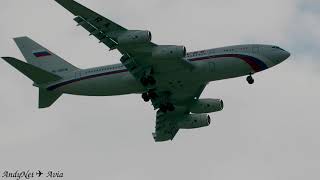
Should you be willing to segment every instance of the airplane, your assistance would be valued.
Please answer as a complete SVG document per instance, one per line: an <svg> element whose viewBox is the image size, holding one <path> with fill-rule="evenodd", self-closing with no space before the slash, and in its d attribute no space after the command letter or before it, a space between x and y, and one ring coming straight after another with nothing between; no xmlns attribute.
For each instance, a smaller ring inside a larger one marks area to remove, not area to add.
<svg viewBox="0 0 320 180"><path fill-rule="evenodd" d="M110 65L86 69L81 69L74 66L28 37L18 37L13 39L26 59L27 63L12 57L3 57L4 60L28 77L34 82L34 86L39 88L39 108L48 108L63 94L90 96L111 96L131 94L141 94L144 101L151 102L152 106L157 110L155 132L151 134L156 142L172 140L180 129L191 129L209 126L211 122L210 113L221 111L225 105L221 99L199 98L208 83L215 81L245 76L248 83L253 84L254 80L252 75L272 67L284 61L291 56L289 52L275 45L249 44L231 46L191 52L187 52L185 46L175 45L159 45L152 42L151 32L146 30L129 30L104 17L73 0L54 0L75 16L74 21L102 43L112 50L118 50L122 55L119 64Z"/></svg>
<svg viewBox="0 0 320 180"><path fill-rule="evenodd" d="M38 171L36 174L38 177L41 177L43 173L39 170Z"/></svg>

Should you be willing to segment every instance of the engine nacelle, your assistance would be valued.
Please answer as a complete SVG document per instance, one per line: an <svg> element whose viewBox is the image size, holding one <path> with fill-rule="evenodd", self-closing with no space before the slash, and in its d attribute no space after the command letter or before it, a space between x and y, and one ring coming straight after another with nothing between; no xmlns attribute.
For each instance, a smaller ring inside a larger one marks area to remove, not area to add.
<svg viewBox="0 0 320 180"><path fill-rule="evenodd" d="M138 44L147 43L151 41L152 39L152 35L150 31L131 30L130 30L123 33L117 39L119 44L122 45Z"/></svg>
<svg viewBox="0 0 320 180"><path fill-rule="evenodd" d="M178 124L179 128L184 129L191 129L205 127L210 125L211 121L211 119L209 115L205 114L189 114L181 119Z"/></svg>
<svg viewBox="0 0 320 180"><path fill-rule="evenodd" d="M190 107L190 111L193 113L208 113L220 111L223 109L224 105L223 101L219 99L199 99Z"/></svg>
<svg viewBox="0 0 320 180"><path fill-rule="evenodd" d="M166 45L162 45L160 46L154 47L152 53L152 57L155 59L164 59L162 60L171 59L177 59L184 58L186 56L187 52L185 47L183 46Z"/></svg>

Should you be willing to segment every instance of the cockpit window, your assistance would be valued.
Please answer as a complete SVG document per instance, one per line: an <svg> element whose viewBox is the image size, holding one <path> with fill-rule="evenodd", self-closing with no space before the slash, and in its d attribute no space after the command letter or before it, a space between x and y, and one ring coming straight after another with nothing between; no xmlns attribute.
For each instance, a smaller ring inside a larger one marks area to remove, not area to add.
<svg viewBox="0 0 320 180"><path fill-rule="evenodd" d="M277 46L273 46L272 48L274 49L278 49L284 51L285 51L285 50Z"/></svg>

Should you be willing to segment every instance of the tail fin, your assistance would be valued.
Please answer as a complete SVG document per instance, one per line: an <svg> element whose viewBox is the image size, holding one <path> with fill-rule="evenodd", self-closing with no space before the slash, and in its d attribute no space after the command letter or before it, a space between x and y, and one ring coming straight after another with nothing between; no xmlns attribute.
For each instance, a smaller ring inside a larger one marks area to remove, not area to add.
<svg viewBox="0 0 320 180"><path fill-rule="evenodd" d="M32 65L19 60L11 57L3 57L3 59L22 73L32 80L33 80L36 86L39 86L39 108L45 108L51 106L62 94L63 93L53 91L49 91L41 86L51 82L57 81L61 79L61 77L55 74L51 73L39 68Z"/></svg>
<svg viewBox="0 0 320 180"><path fill-rule="evenodd" d="M67 62L47 49L35 42L31 39L27 37L17 37L19 38L14 38L14 40L23 55L29 64L55 74L63 76L65 74L69 72L71 72L75 70L78 70L78 68Z"/></svg>

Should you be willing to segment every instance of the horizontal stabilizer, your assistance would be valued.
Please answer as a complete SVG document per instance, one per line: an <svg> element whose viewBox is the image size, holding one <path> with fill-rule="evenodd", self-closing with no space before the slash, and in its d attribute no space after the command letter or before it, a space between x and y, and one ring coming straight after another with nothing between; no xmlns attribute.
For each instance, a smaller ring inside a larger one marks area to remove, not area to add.
<svg viewBox="0 0 320 180"><path fill-rule="evenodd" d="M39 85L51 82L56 81L61 79L61 77L57 75L51 73L39 68L32 65L19 60L15 58L9 57L2 57L2 59L3 59L18 70L26 76L32 80L37 84Z"/></svg>
<svg viewBox="0 0 320 180"><path fill-rule="evenodd" d="M46 108L52 105L62 94L63 93L53 91L49 91L45 89L39 88L39 108Z"/></svg>

